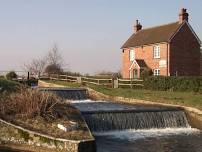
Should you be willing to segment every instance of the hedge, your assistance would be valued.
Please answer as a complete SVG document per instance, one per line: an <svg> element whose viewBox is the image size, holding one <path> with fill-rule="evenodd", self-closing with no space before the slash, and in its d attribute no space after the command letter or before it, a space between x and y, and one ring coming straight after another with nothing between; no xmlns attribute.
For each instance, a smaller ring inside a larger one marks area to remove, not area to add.
<svg viewBox="0 0 202 152"><path fill-rule="evenodd" d="M19 83L12 81L0 78L0 92L5 91L14 91L15 90L18 85L19 87Z"/></svg>
<svg viewBox="0 0 202 152"><path fill-rule="evenodd" d="M198 77L191 76L181 77L176 77L170 76L172 77L156 76L158 77L151 76L153 77L149 77L144 80L144 88L147 89L153 90L166 91L168 90L173 91L187 91L202 92L202 77L198 76Z"/></svg>

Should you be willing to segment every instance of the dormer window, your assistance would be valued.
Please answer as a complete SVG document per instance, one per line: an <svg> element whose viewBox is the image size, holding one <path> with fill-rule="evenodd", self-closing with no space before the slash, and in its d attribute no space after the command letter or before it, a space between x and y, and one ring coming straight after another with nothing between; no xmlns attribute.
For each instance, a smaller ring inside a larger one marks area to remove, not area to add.
<svg viewBox="0 0 202 152"><path fill-rule="evenodd" d="M133 49L132 48L129 52L129 59L131 62L135 60L135 50Z"/></svg>
<svg viewBox="0 0 202 152"><path fill-rule="evenodd" d="M160 47L161 46L157 45L153 47L153 57L156 58L160 58Z"/></svg>

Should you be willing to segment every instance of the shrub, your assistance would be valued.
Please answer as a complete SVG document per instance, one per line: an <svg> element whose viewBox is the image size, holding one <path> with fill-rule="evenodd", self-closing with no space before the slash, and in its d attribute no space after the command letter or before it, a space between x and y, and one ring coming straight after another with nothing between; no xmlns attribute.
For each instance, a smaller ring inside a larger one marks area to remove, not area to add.
<svg viewBox="0 0 202 152"><path fill-rule="evenodd" d="M74 76L82 76L82 74L78 72L77 72L65 71L67 72L62 72L63 75Z"/></svg>
<svg viewBox="0 0 202 152"><path fill-rule="evenodd" d="M13 93L6 99L8 100L2 101L0 103L0 112L1 116L11 116L22 118L24 117L29 118L34 118L39 116L45 119L46 120L53 120L57 118L58 116L58 112L56 111L56 107L61 100L60 98L53 94L49 93L41 92L35 89L29 89L24 87L20 87L19 91L17 93Z"/></svg>
<svg viewBox="0 0 202 152"><path fill-rule="evenodd" d="M55 64L51 64L49 65L45 68L45 72L49 74L59 74L63 72L63 71L60 66L60 65Z"/></svg>
<svg viewBox="0 0 202 152"><path fill-rule="evenodd" d="M5 77L2 75L0 75L0 79L4 79Z"/></svg>
<svg viewBox="0 0 202 152"><path fill-rule="evenodd" d="M0 93L4 91L9 91L10 92L15 91L20 84L16 82L4 79L0 79Z"/></svg>
<svg viewBox="0 0 202 152"><path fill-rule="evenodd" d="M174 91L192 91L197 92L202 91L202 77L184 77L168 77L160 76L156 77L152 76L153 77L149 77L144 80L144 85L145 89L156 90L168 91L166 90Z"/></svg>
<svg viewBox="0 0 202 152"><path fill-rule="evenodd" d="M10 71L10 72L6 74L6 78L9 80L11 80L17 78L17 73L16 75L15 71Z"/></svg>
<svg viewBox="0 0 202 152"><path fill-rule="evenodd" d="M153 71L150 69L147 68L143 70L140 74L141 78L144 79L148 77L153 75Z"/></svg>

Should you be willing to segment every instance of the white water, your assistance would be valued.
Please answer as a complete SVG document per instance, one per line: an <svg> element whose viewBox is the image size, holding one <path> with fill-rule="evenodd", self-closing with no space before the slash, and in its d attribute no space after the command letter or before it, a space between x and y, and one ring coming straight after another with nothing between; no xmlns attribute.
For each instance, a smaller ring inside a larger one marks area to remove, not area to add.
<svg viewBox="0 0 202 152"><path fill-rule="evenodd" d="M96 101L95 101L88 99L84 100L73 100L69 102L74 103L86 103L99 102L107 102L105 101L100 100ZM69 101L69 100L68 99L68 101Z"/></svg>
<svg viewBox="0 0 202 152"><path fill-rule="evenodd" d="M144 130L146 129L134 130L130 130L118 131L100 132L94 132L93 134L96 136L110 136L112 138L120 139L124 139L128 141L132 141L140 139L148 138L153 137L168 137L174 135L183 135L181 134L187 135L200 134L201 132L200 130L193 128L189 127L191 128L174 128L156 129L152 129Z"/></svg>

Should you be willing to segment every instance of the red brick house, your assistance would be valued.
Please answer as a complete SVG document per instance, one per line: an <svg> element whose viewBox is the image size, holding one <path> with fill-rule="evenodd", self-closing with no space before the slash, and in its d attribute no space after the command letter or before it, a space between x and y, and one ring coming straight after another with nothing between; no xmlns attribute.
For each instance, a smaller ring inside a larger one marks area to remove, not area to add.
<svg viewBox="0 0 202 152"><path fill-rule="evenodd" d="M179 20L176 22L149 28L145 29L142 29L142 25L137 21L134 27L134 32L130 38L126 41L122 47L122 58L123 62L122 73L123 78L139 78L142 70L148 68L153 70L154 75L173 76L175 75L180 76L196 76L200 75L200 71L202 74L202 58L200 62L201 50L201 42L189 23L188 22L188 18L189 14L187 13L186 9L182 8L179 15ZM201 66L199 65L201 61Z"/></svg>

